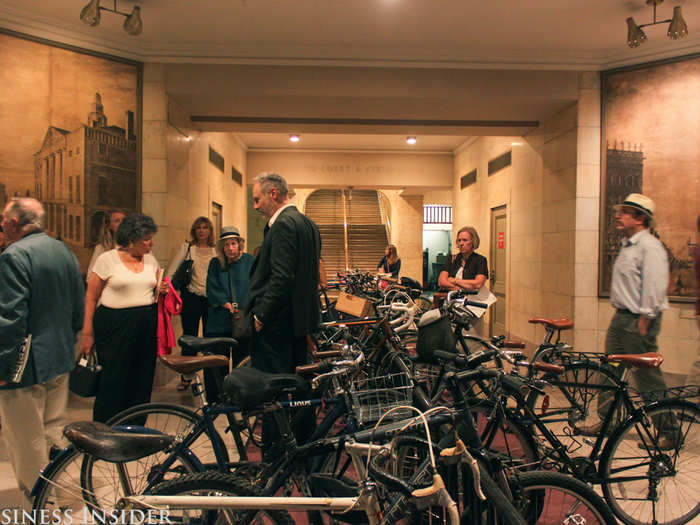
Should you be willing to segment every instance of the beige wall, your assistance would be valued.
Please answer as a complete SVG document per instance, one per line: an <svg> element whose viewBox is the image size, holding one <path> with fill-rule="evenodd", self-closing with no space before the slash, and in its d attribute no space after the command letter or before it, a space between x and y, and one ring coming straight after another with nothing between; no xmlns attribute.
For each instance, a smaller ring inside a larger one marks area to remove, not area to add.
<svg viewBox="0 0 700 525"><path fill-rule="evenodd" d="M316 152L250 151L247 162L249 172L254 175L266 171L274 171L281 174L292 187L331 187L338 188L352 186L360 188L392 188L397 189L413 187L448 190L452 185L452 154L396 154L390 153Z"/></svg>
<svg viewBox="0 0 700 525"><path fill-rule="evenodd" d="M144 69L144 121L142 203L144 213L152 215L160 227L154 252L162 264L167 263L180 243L187 238L192 221L199 215L211 217L212 201L222 205L222 225L237 225L242 231L246 230L247 217L245 212L246 162L246 151L232 133L202 133L187 128L187 119L182 117L178 107L165 93L161 65L147 64ZM224 174L208 161L210 145L225 158ZM241 187L231 180L232 166L245 175Z"/></svg>
<svg viewBox="0 0 700 525"><path fill-rule="evenodd" d="M600 86L598 73L581 73L579 77L579 100L524 137L483 137L475 139L456 155L454 175L454 230L469 223L478 229L482 242L479 252L488 257L490 245L490 209L503 204L508 205L509 218L506 245L509 260L507 286L508 301L507 326L510 334L534 344L542 339L543 329L526 321L533 315L552 317L568 316L575 320L575 332L565 336L580 351L604 351L605 336L613 311L608 299L597 297L600 188ZM660 352L665 356L664 371L668 374L685 374L700 342L700 335L691 304L673 303L664 315L659 341ZM488 160L512 148L512 165L490 177L486 176ZM459 177L474 169L478 169L477 182L463 190L459 190Z"/></svg>

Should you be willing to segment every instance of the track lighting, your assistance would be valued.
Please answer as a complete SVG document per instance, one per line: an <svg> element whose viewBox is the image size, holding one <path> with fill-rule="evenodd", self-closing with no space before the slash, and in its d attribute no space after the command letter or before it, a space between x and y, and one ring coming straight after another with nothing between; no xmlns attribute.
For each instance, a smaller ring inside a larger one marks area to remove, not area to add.
<svg viewBox="0 0 700 525"><path fill-rule="evenodd" d="M647 4L653 5L653 22L645 24L637 25L632 17L627 18L628 33L627 40L628 47L634 48L638 47L647 40L646 35L642 29L644 27L665 23L670 23L667 33L667 36L675 40L685 37L688 33L687 25L682 16L681 10L681 6L674 7L672 19L656 21L656 7L664 1L662 0L647 0Z"/></svg>
<svg viewBox="0 0 700 525"><path fill-rule="evenodd" d="M100 15L102 10L125 16L125 21L123 26L125 31L130 34L135 36L140 34L143 30L143 26L140 14L141 7L135 6L130 14L120 12L117 8L117 0L114 0L114 8L108 8L100 5L100 0L91 0L81 11L80 18L85 24L93 27L100 24Z"/></svg>

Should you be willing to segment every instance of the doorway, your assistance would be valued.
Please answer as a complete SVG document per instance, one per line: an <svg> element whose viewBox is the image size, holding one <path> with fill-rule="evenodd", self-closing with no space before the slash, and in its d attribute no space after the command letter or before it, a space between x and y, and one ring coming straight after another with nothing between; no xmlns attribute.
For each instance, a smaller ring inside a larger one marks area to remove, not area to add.
<svg viewBox="0 0 700 525"><path fill-rule="evenodd" d="M490 289L497 299L491 310L490 321L490 332L492 336L506 333L506 323L507 301L506 291L507 271L506 243L507 239L507 207L504 205L491 209L491 227L490 260L491 269L490 274Z"/></svg>

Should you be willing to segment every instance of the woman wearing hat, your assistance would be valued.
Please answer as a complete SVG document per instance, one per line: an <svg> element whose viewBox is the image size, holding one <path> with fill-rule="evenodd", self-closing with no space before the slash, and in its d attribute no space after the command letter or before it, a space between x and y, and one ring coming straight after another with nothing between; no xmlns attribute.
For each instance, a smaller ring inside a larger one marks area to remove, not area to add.
<svg viewBox="0 0 700 525"><path fill-rule="evenodd" d="M201 216L194 220L190 230L190 239L182 244L168 267L167 276L171 278L185 259L192 259L192 271L190 283L180 291L183 305L181 315L183 334L197 336L199 331L200 319L205 328L207 323L207 306L206 290L207 272L211 260L216 256L213 225L207 217ZM182 378L177 390L185 390L189 385L189 381ZM183 351L181 355L189 355Z"/></svg>
<svg viewBox="0 0 700 525"><path fill-rule="evenodd" d="M210 261L207 277L206 292L208 303L207 323L205 333L209 337L222 336L231 337L233 332L234 318L241 315L248 293L250 282L250 272L254 259L251 255L243 253L241 239L238 228L232 226L225 226L222 230L216 246L216 257ZM205 369L205 384L208 401L212 402L218 400L218 389L213 375ZM248 350L248 339L237 334L239 346L234 358L234 366L243 359ZM228 349L221 349L220 353L228 355Z"/></svg>

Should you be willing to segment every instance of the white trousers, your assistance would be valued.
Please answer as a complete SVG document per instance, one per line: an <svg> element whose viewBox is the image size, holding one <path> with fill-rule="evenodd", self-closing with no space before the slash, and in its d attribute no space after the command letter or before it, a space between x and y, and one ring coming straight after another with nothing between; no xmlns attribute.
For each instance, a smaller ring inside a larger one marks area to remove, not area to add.
<svg viewBox="0 0 700 525"><path fill-rule="evenodd" d="M48 450L53 443L60 444L68 398L68 372L44 383L11 390L0 390L0 418L2 425L2 435L15 476L20 489L27 499L40 472L48 462Z"/></svg>

